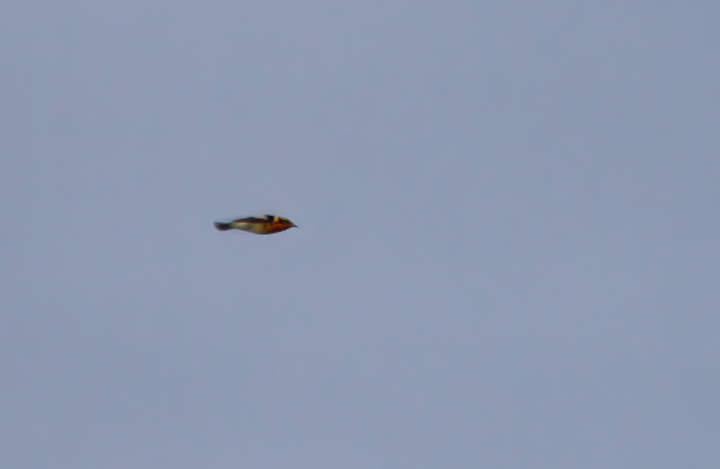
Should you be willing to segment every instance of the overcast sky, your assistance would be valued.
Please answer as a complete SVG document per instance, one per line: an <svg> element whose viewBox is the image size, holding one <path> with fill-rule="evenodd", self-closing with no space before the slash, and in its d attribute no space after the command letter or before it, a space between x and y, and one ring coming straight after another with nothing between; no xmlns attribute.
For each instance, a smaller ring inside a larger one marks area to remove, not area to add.
<svg viewBox="0 0 720 469"><path fill-rule="evenodd" d="M0 467L25 469L280 468L720 468L720 6L719 2L578 1L175 1L129 0L121 2L7 1L0 10ZM300 228L270 236L215 231L212 221L263 213L287 216Z"/></svg>

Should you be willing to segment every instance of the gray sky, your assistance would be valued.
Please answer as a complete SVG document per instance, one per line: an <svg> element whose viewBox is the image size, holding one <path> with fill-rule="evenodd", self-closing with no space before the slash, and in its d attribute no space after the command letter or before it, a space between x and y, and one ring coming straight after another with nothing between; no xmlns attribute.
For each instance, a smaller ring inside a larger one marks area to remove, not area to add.
<svg viewBox="0 0 720 469"><path fill-rule="evenodd" d="M720 248L720 157L720 5L716 2L605 1L161 2L4 2L0 8L0 370L0 466L10 468L543 468L720 468ZM301 228L269 237L213 230L213 220L268 212L290 217Z"/></svg>

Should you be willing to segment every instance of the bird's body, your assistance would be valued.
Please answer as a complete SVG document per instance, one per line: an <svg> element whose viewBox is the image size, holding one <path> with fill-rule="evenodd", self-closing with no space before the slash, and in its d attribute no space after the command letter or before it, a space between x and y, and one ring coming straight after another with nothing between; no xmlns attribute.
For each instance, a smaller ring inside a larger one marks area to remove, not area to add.
<svg viewBox="0 0 720 469"><path fill-rule="evenodd" d="M225 231L235 229L249 232L257 234L271 234L281 232L297 226L287 218L266 214L237 219L229 222L214 222L214 226L221 231Z"/></svg>

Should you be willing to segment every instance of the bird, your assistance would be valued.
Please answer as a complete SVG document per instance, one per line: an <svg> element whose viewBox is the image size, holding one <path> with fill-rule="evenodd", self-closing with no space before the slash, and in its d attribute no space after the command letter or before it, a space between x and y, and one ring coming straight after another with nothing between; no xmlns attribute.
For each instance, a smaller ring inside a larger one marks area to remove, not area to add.
<svg viewBox="0 0 720 469"><path fill-rule="evenodd" d="M217 230L224 231L235 229L263 235L278 233L297 226L287 218L269 214L263 214L244 218L240 218L229 222L223 222L215 221L214 225Z"/></svg>

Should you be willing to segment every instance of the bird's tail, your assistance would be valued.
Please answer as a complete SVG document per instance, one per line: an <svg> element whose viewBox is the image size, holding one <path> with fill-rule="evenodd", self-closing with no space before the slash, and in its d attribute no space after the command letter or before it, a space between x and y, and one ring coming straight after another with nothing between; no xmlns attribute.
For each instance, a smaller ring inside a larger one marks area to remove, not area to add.
<svg viewBox="0 0 720 469"><path fill-rule="evenodd" d="M232 229L232 227L231 223L219 222L214 222L214 225L217 230L222 231L226 231Z"/></svg>

